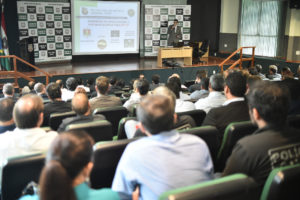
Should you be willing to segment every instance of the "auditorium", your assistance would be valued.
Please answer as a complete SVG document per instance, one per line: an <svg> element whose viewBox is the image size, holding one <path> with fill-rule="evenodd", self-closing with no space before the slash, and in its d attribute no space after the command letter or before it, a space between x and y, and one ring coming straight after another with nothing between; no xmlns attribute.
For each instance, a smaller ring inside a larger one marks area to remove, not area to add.
<svg viewBox="0 0 300 200"><path fill-rule="evenodd" d="M212 0L208 1L190 0L1 0L0 60L0 200L92 200L96 199L115 200L183 200L220 199L253 200L300 199L300 92L300 0Z"/></svg>

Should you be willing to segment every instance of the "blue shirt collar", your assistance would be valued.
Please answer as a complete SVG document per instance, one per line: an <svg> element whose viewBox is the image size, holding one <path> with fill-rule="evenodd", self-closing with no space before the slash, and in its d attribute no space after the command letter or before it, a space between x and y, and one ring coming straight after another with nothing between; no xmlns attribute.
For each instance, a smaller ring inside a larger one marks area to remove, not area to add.
<svg viewBox="0 0 300 200"><path fill-rule="evenodd" d="M150 136L149 138L157 141L162 141L170 143L174 143L180 139L180 135L177 130L173 130L169 131L165 131L155 135Z"/></svg>

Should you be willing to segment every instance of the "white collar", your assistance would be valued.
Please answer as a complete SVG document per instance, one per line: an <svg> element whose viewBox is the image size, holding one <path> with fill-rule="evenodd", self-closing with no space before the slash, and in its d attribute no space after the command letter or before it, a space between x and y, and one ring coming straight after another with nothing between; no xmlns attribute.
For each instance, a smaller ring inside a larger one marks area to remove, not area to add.
<svg viewBox="0 0 300 200"><path fill-rule="evenodd" d="M245 100L244 97L238 97L228 100L226 100L223 105L224 106L225 106L233 102L244 101Z"/></svg>

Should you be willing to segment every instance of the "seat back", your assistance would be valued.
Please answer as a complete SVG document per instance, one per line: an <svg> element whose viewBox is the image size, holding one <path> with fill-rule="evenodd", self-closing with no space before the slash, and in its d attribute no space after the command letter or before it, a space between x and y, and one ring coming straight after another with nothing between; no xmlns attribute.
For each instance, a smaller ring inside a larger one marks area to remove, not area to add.
<svg viewBox="0 0 300 200"><path fill-rule="evenodd" d="M210 153L215 167L217 155L220 144L219 137L218 138L219 133L217 129L215 127L211 126L204 126L202 127L197 127L189 129L179 131L179 133L185 133L194 135L199 137L206 142L207 145L210 151Z"/></svg>
<svg viewBox="0 0 300 200"><path fill-rule="evenodd" d="M180 116L183 115L190 115L194 120L196 124L196 126L201 126L203 121L206 116L206 112L202 110L191 110L193 111L181 112L176 114Z"/></svg>
<svg viewBox="0 0 300 200"><path fill-rule="evenodd" d="M70 117L72 117L76 116L76 113L73 111L69 111L71 112L59 113L54 113L50 115L49 124L49 125L51 128L51 129L56 131L61 123L62 123L63 119Z"/></svg>
<svg viewBox="0 0 300 200"><path fill-rule="evenodd" d="M279 168L273 169L269 175L266 182L265 183L261 197L261 200L266 200L293 199L300 199L300 192L299 188L300 178L300 164L297 164L297 165L281 167Z"/></svg>
<svg viewBox="0 0 300 200"><path fill-rule="evenodd" d="M42 169L44 165L45 156L41 154L37 154L35 155L31 155L17 158L9 159L7 163L4 166L2 172L1 194L2 200L13 200L18 199L21 195L23 190L29 182L34 181L38 184L39 177Z"/></svg>
<svg viewBox="0 0 300 200"><path fill-rule="evenodd" d="M98 120L100 121L84 122L86 123L71 124L66 127L66 130L83 130L87 132L94 140L95 142L104 141L108 141L112 140L113 135L112 134L112 126L110 122L106 120Z"/></svg>
<svg viewBox="0 0 300 200"><path fill-rule="evenodd" d="M257 126L256 126L249 121L244 121L242 122L235 122L231 123L226 127L221 145L217 157L217 166L216 170L219 171L223 171L224 168L227 160L231 153L234 147L238 140L248 135L251 135L257 128Z"/></svg>
<svg viewBox="0 0 300 200"><path fill-rule="evenodd" d="M288 117L288 122L289 126L297 129L300 129L300 115L291 115L289 116Z"/></svg>
<svg viewBox="0 0 300 200"><path fill-rule="evenodd" d="M115 106L117 107L113 107L99 108L95 109L93 113L96 114L101 114L105 116L108 121L112 124L112 130L113 136L117 135L119 122L122 118L127 116L128 115L128 111L125 107L121 106Z"/></svg>
<svg viewBox="0 0 300 200"><path fill-rule="evenodd" d="M124 126L125 126L125 123L129 120L135 120L138 118L134 117L125 117L121 119L119 123L117 137L118 135L118 140L123 139L127 139L127 137Z"/></svg>
<svg viewBox="0 0 300 200"><path fill-rule="evenodd" d="M127 144L136 139L132 139L130 140L122 140L106 142L101 142L94 145L94 166L91 173L90 178L92 188L96 189L104 187L111 187L115 172L119 161L127 145Z"/></svg>
<svg viewBox="0 0 300 200"><path fill-rule="evenodd" d="M168 191L164 193L160 196L159 200L163 200L167 199L171 200L238 200L257 199L258 194L257 193L257 185L253 179L243 174L235 174L210 181L176 189Z"/></svg>

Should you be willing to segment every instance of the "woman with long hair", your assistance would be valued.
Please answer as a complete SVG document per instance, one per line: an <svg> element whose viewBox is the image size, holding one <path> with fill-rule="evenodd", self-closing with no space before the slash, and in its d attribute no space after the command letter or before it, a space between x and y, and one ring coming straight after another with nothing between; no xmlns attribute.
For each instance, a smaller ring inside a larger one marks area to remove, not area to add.
<svg viewBox="0 0 300 200"><path fill-rule="evenodd" d="M92 189L87 185L86 181L89 177L93 166L92 158L94 141L87 133L76 131L78 132L66 132L59 135L53 142L48 152L45 165L41 173L39 182L40 186L39 191L39 195L34 195L32 196L28 195L21 198L21 200L90 200L94 199L117 200L119 199L118 193L114 192L110 189L98 189L96 190Z"/></svg>

